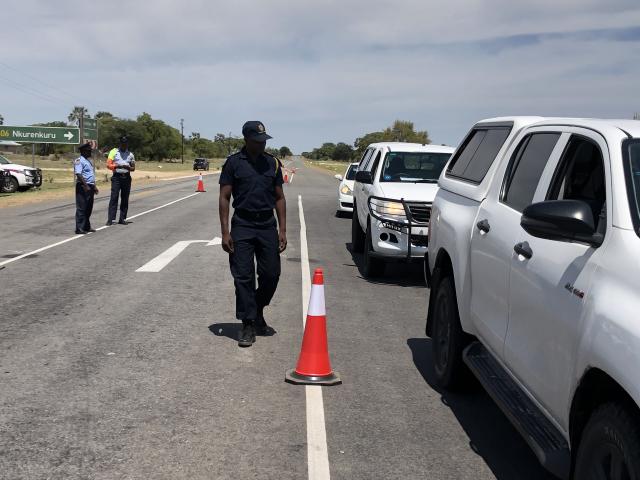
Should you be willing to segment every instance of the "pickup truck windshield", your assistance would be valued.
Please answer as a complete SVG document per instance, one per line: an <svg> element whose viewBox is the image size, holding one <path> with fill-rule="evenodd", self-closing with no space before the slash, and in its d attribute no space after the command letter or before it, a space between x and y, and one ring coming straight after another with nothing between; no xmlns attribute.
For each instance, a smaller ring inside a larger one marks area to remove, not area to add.
<svg viewBox="0 0 640 480"><path fill-rule="evenodd" d="M452 154L446 153L418 152L390 152L385 156L380 177L380 182L434 183L437 183L441 172Z"/></svg>
<svg viewBox="0 0 640 480"><path fill-rule="evenodd" d="M355 165L351 165L348 170L345 177L346 180L355 180L355 176L358 169L358 165L357 164Z"/></svg>
<svg viewBox="0 0 640 480"><path fill-rule="evenodd" d="M629 144L628 168L625 169L630 178L628 182L629 188L630 203L632 208L632 215L634 215L634 222L636 225L640 224L640 139L638 139ZM640 235L640 228L637 233Z"/></svg>
<svg viewBox="0 0 640 480"><path fill-rule="evenodd" d="M9 161L4 157L0 155L0 164L10 164L11 162Z"/></svg>

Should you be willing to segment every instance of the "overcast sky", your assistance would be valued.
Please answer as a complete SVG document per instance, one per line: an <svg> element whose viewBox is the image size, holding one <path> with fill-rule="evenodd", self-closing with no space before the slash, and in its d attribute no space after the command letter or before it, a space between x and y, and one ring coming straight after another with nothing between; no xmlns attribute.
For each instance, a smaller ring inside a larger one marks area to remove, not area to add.
<svg viewBox="0 0 640 480"><path fill-rule="evenodd" d="M297 153L327 141L351 143L363 133L382 129L397 119L412 120L418 129L428 129L433 142L456 145L474 121L491 116L522 114L629 118L640 109L640 1L631 0L540 0L524 2L509 0L314 0L187 0L23 1L4 4L0 32L0 111L6 124L19 125L65 119L74 104L85 105L92 114L103 109L121 117L134 117L144 111L177 127L184 117L186 135L194 131L211 138L218 132L239 134L244 120L263 120L275 146L288 145Z"/></svg>

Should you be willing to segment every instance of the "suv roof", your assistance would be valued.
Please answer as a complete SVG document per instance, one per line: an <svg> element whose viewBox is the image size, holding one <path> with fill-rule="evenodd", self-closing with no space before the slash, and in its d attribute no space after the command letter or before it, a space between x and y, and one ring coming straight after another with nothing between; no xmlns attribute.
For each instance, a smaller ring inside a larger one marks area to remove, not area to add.
<svg viewBox="0 0 640 480"><path fill-rule="evenodd" d="M604 119L582 118L547 117L542 121L535 123L535 126L545 126L556 125L584 127L600 131L613 128L624 131L622 132L633 137L640 137L640 121L624 119Z"/></svg>

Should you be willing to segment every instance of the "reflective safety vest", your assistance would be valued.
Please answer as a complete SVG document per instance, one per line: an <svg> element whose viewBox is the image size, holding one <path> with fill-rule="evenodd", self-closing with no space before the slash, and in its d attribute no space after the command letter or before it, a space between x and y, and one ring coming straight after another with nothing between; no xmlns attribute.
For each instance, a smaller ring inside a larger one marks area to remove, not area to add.
<svg viewBox="0 0 640 480"><path fill-rule="evenodd" d="M114 171L116 167L113 160L118 150L118 148L114 148L109 151L109 153L107 159L107 168L112 171Z"/></svg>

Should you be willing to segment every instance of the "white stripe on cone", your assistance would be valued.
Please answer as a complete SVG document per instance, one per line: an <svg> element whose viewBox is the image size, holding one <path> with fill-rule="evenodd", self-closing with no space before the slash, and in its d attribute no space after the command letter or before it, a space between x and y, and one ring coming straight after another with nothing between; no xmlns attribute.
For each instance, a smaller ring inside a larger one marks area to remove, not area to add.
<svg viewBox="0 0 640 480"><path fill-rule="evenodd" d="M308 316L326 316L325 304L324 289L324 285L316 285L314 283L311 287L311 291L308 310L307 313Z"/></svg>

